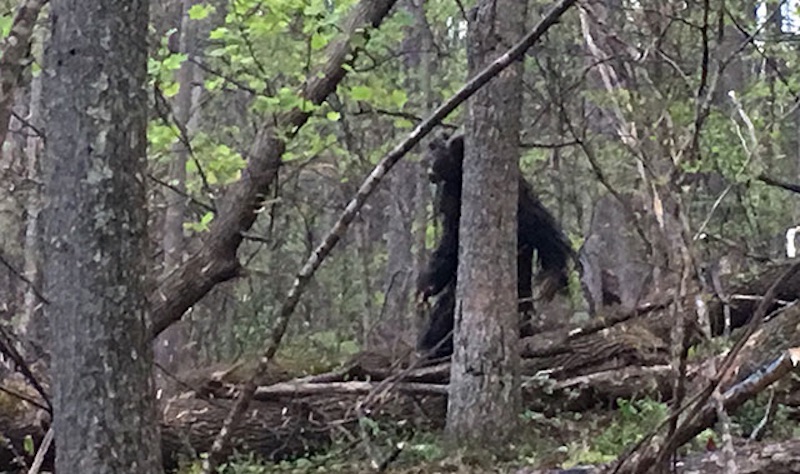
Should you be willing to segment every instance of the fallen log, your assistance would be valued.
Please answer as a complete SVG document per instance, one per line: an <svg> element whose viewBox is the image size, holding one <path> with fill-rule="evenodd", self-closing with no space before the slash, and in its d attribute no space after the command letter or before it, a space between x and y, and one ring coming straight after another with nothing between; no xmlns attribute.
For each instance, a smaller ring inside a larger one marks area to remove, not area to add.
<svg viewBox="0 0 800 474"><path fill-rule="evenodd" d="M247 414L247 422L236 431L233 449L254 454L265 459L283 459L326 448L333 433L333 426L347 428L365 413L394 420L411 420L413 425L441 426L444 420L450 368L447 362L421 367L413 357L400 362L373 352L360 354L343 367L331 372L292 379L286 371L278 370L263 379L256 393L257 403ZM653 305L637 313L596 319L575 330L566 327L522 340L523 393L527 408L546 413L581 410L598 405L611 407L618 398L639 398L645 396L667 401L671 395L673 371L668 364L668 345L661 335L670 334L664 327L669 321L662 313L667 306ZM197 454L207 451L230 405L229 399L238 389L240 372L247 373L247 367L238 365L203 377L194 377L191 385L198 388L193 396L187 394L171 400L164 410L162 424L164 459L168 466L175 466L181 458L196 459ZM725 406L729 411L765 387L763 383L741 385L749 373L757 373L790 347L800 347L800 305L785 307L762 325L739 354L734 364L733 376L722 385L729 399ZM10 471L13 457L25 458L22 448L25 436L31 435L37 447L48 427L27 404L0 414L0 429L11 442L0 449L0 470ZM691 392L705 383L708 367L716 365L720 356L689 363L687 391ZM716 416L705 407L695 422L679 434L685 439L712 422ZM800 390L787 379L779 383L777 393L790 397ZM772 376L789 370L785 357L771 370ZM24 417L8 416L18 412L26 413Z"/></svg>
<svg viewBox="0 0 800 474"><path fill-rule="evenodd" d="M250 453L262 459L275 461L300 456L317 451L330 443L331 430L326 419L315 412L312 406L303 400L285 400L281 403L254 402L242 423L233 429L231 446L226 454L234 452ZM189 397L170 400L163 411L162 430L162 452L165 468L174 469L184 460L195 461L200 453L208 452L221 425L231 406L231 400L207 401Z"/></svg>
<svg viewBox="0 0 800 474"><path fill-rule="evenodd" d="M742 327L749 321L767 290L793 263L787 262L768 267L753 279L733 286L724 297L726 301L716 298L709 303L709 312L712 335L722 335L725 327L725 306L728 305L730 314L730 325L731 329ZM790 302L800 299L800 271L781 282L777 287L775 293L775 301L770 306L768 313L776 310Z"/></svg>

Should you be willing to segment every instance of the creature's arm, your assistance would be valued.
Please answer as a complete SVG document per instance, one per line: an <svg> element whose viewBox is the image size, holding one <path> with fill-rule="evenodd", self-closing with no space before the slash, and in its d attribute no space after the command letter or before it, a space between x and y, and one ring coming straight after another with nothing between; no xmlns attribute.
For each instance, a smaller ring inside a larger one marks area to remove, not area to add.
<svg viewBox="0 0 800 474"><path fill-rule="evenodd" d="M569 260L574 261L575 256L568 239L555 219L533 193L531 187L524 179L520 179L519 211L519 237L520 245L529 245L537 250L540 271L536 279L541 285L541 297L546 300L551 299L555 294L568 286L568 280Z"/></svg>
<svg viewBox="0 0 800 474"><path fill-rule="evenodd" d="M426 267L420 274L417 284L417 293L424 300L430 297L438 294L450 283L455 280L457 272L458 252L458 240L457 231L454 232L448 231L446 226L445 231L440 241L438 246L432 254Z"/></svg>

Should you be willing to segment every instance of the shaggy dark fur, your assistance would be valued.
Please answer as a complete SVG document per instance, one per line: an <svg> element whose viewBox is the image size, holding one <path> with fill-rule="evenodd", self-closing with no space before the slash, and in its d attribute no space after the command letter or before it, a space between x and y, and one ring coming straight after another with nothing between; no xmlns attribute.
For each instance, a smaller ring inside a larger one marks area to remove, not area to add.
<svg viewBox="0 0 800 474"><path fill-rule="evenodd" d="M418 294L424 300L436 295L440 295L431 309L428 323L418 343L420 351L431 352L436 357L452 354L452 332L454 324L455 296L455 285L458 262L458 231L460 215L462 183L462 167L464 152L464 136L459 134L449 139L439 138L432 141L429 147L429 180L437 185L435 208L442 221L442 236L425 269L420 275L417 287ZM519 309L521 313L521 332L523 336L530 334L529 319L533 309L532 294L532 270L534 249L538 252L540 271L537 276L542 298L549 299L568 285L568 263L574 254L565 235L556 221L534 194L530 185L520 176L519 185L518 228L518 285Z"/></svg>

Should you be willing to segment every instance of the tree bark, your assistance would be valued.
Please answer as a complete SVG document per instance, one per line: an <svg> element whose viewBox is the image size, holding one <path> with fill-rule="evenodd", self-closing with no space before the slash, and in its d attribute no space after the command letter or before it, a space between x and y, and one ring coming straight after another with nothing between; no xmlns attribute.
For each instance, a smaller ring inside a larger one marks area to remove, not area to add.
<svg viewBox="0 0 800 474"><path fill-rule="evenodd" d="M54 422L56 433L57 473L162 472L151 370L152 358L147 297L147 204L145 195L147 102L146 94L148 2L144 0L100 0L93 2L54 0L51 4L50 22L52 37L45 55L44 103L49 113L46 129L45 196L49 205L45 210L45 288L51 304L45 309L53 328Z"/></svg>
<svg viewBox="0 0 800 474"><path fill-rule="evenodd" d="M460 240L454 346L447 420L448 436L462 444L485 447L500 447L514 433L520 405L517 300L517 241L518 149L522 92L522 62L518 62L507 69L469 101L463 176L462 207L459 231ZM506 50L523 35L527 4L513 0L487 0L478 2L475 19L469 23L468 52L469 74L474 75Z"/></svg>

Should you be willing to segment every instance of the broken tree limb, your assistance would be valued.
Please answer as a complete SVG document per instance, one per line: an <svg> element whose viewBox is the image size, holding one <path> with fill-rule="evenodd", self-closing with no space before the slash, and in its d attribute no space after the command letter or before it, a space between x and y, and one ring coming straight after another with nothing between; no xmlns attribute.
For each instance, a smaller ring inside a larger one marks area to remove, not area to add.
<svg viewBox="0 0 800 474"><path fill-rule="evenodd" d="M515 61L520 59L529 48L574 4L577 0L561 0L539 21L532 31L511 48L474 77L452 97L434 111L434 113L415 127L411 134L382 159L360 187L356 195L348 204L345 210L317 248L313 252L297 275L282 305L278 311L275 325L254 377L245 384L237 402L223 426L220 433L203 465L203 473L210 474L222 460L220 453L224 450L231 427L237 423L244 413L257 388L253 380L266 371L271 360L274 356L286 330L290 318L304 289L319 266L339 241L359 210L392 166L403 156L422 140L421 139L461 104L495 76Z"/></svg>
<svg viewBox="0 0 800 474"><path fill-rule="evenodd" d="M791 267L792 262L769 266L755 278L735 286L728 291L728 302L730 309L730 323L732 330L748 323L762 299L760 295L764 294L773 282L784 272ZM769 312L800 298L800 271L780 283L776 289L775 300L769 307ZM722 334L725 326L724 315L725 303L717 298L709 304L709 313L712 329L712 334L717 335Z"/></svg>
<svg viewBox="0 0 800 474"><path fill-rule="evenodd" d="M352 382L305 383L303 384L287 382L264 387L257 387L254 398L262 401L280 397L331 394L344 394L353 395L368 394L381 387L381 382L369 382L356 381ZM447 391L447 385L424 383L410 383L396 383L391 389L404 393L410 393L422 395L445 395Z"/></svg>
<svg viewBox="0 0 800 474"><path fill-rule="evenodd" d="M269 119L259 130L252 146L247 155L247 164L240 179L227 188L217 207L218 211L208 233L203 239L201 249L161 281L150 297L153 321L152 338L156 336L182 317L187 310L218 284L236 277L242 272L236 255L245 232L252 227L264 200L276 179L286 147L286 137L292 138L308 120L312 113L297 108ZM300 94L309 103L320 105L334 91L346 74L346 65L351 64L358 54L352 44L354 39L363 36L365 28L379 26L397 0L363 0L353 8L340 36L326 47L327 63L311 72Z"/></svg>
<svg viewBox="0 0 800 474"><path fill-rule="evenodd" d="M738 404L730 403L727 391L715 401L709 399L715 391L722 389L722 384L731 380L736 368L737 357L742 351L759 328L781 285L796 276L800 270L800 261L794 263L772 282L743 333L728 353L722 360L715 376L683 406L676 408L659 429L669 423L671 431L664 442L657 441L655 435L658 430L643 438L636 446L630 456L622 457L613 472L634 473L646 472L653 466L660 466L673 454L677 448L687 441L686 434L694 432L699 426L700 432L708 426L705 422L712 423L716 416L718 404L722 404L725 410L735 409L746 399L741 399ZM679 420L678 415L684 419Z"/></svg>
<svg viewBox="0 0 800 474"><path fill-rule="evenodd" d="M722 404L726 412L731 412L762 391L791 372L800 362L800 348L793 348L786 351L773 361L752 374L744 380L727 389L722 395ZM705 429L711 427L716 420L717 414L717 408L715 400L706 400L695 416L679 424L673 436L674 441L670 443L679 446L690 441ZM664 447L658 442L652 441L642 450L635 453L613 472L631 474L644 473L657 464L659 456Z"/></svg>

